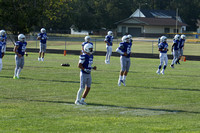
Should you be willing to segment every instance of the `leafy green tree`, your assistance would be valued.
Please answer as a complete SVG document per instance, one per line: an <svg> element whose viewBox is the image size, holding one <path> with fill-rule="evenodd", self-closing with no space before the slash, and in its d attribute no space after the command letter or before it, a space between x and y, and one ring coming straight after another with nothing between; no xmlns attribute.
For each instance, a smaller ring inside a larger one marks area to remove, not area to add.
<svg viewBox="0 0 200 133"><path fill-rule="evenodd" d="M25 34L30 32L32 28L32 26L37 24L37 16L38 10L33 5L35 4L34 1L30 1L16 0L1 0L0 3L0 16L1 25L2 29L5 29L10 31L15 35L21 33Z"/></svg>

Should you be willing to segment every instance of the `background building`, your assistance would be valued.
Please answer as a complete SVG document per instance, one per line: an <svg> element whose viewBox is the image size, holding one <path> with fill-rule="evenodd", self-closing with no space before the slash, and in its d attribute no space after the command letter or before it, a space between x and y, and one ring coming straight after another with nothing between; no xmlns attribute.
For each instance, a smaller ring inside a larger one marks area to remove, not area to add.
<svg viewBox="0 0 200 133"><path fill-rule="evenodd" d="M186 24L181 20L180 16L177 16L175 11L157 10L141 10L137 9L130 17L115 23L117 26L117 33L120 37L121 36L128 33L136 37L142 36L149 37L156 37L164 34L173 33L183 33L186 29L187 24Z"/></svg>

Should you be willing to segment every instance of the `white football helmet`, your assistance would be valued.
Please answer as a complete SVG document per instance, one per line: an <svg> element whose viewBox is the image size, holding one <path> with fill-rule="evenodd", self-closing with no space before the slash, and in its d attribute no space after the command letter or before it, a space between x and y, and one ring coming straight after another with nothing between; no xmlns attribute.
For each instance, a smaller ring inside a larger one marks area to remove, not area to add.
<svg viewBox="0 0 200 133"><path fill-rule="evenodd" d="M84 37L85 42L89 42L91 38L89 37L91 36L85 36L85 39Z"/></svg>
<svg viewBox="0 0 200 133"><path fill-rule="evenodd" d="M1 30L0 32L0 36L5 36L6 34L5 30Z"/></svg>
<svg viewBox="0 0 200 133"><path fill-rule="evenodd" d="M42 28L41 31L41 33L46 33L46 29L44 28Z"/></svg>
<svg viewBox="0 0 200 133"><path fill-rule="evenodd" d="M132 39L132 35L130 33L128 36L129 39Z"/></svg>
<svg viewBox="0 0 200 133"><path fill-rule="evenodd" d="M186 36L185 35L181 35L181 39L186 39Z"/></svg>
<svg viewBox="0 0 200 133"><path fill-rule="evenodd" d="M176 40L180 40L180 34L179 36L178 34L174 36L175 41Z"/></svg>
<svg viewBox="0 0 200 133"><path fill-rule="evenodd" d="M167 41L167 37L165 36L161 36L160 38L160 42L166 42Z"/></svg>
<svg viewBox="0 0 200 133"><path fill-rule="evenodd" d="M92 54L93 52L93 45L89 43L88 43L84 45L84 51L87 53Z"/></svg>
<svg viewBox="0 0 200 133"><path fill-rule="evenodd" d="M126 35L125 34L122 38L122 42L129 42L129 37Z"/></svg>
<svg viewBox="0 0 200 133"><path fill-rule="evenodd" d="M19 34L18 36L18 40L22 42L24 42L26 38L24 34Z"/></svg>
<svg viewBox="0 0 200 133"><path fill-rule="evenodd" d="M113 36L113 32L112 31L108 31L108 33L106 33L110 36Z"/></svg>

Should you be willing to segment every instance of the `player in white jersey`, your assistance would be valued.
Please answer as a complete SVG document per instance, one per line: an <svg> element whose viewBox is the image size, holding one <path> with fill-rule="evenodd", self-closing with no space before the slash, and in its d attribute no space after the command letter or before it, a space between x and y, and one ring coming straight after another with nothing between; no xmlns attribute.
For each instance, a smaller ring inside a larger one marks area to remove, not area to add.
<svg viewBox="0 0 200 133"><path fill-rule="evenodd" d="M90 43L92 45L94 44L90 41L91 39L91 37L89 36L85 36L84 40L86 41L82 43L82 45L81 50L82 48L81 54L85 53L84 52L84 48L85 44Z"/></svg>
<svg viewBox="0 0 200 133"><path fill-rule="evenodd" d="M112 31L108 31L107 35L105 36L105 40L104 41L106 44L106 48L107 50L105 62L106 64L110 64L110 58L112 54L112 50L113 40L113 32Z"/></svg>
<svg viewBox="0 0 200 133"><path fill-rule="evenodd" d="M84 45L84 53L81 55L80 56L78 67L79 67L81 71L80 72L80 87L77 93L76 99L75 102L76 105L88 105L85 103L85 99L89 92L91 87L92 78L91 77L91 71L92 69L96 70L97 67L96 66L92 67L93 61L93 54L92 56L93 50L93 45L92 45L89 43L88 43ZM80 98L82 94L82 98L80 100Z"/></svg>
<svg viewBox="0 0 200 133"><path fill-rule="evenodd" d="M160 74L161 67L163 66L163 68L161 72L164 76L164 72L166 68L168 63L168 59L167 52L168 50L167 37L163 36L160 38L160 44L159 42L158 46L160 53L159 58L160 56L160 64L156 73L159 74ZM164 62L164 67L163 65Z"/></svg>
<svg viewBox="0 0 200 133"><path fill-rule="evenodd" d="M44 61L44 56L46 52L46 48L47 46L46 45L48 37L47 38L46 30L47 29L43 28L41 29L41 33L39 33L37 39L40 40L40 49L39 54L38 61Z"/></svg>
<svg viewBox="0 0 200 133"><path fill-rule="evenodd" d="M179 52L180 38L180 34L179 36L178 34L174 36L173 44L171 50L173 53L173 58L172 62L170 66L172 68L174 68L174 65L177 61L179 56Z"/></svg>
<svg viewBox="0 0 200 133"><path fill-rule="evenodd" d="M179 50L179 57L176 63L180 64L179 60L180 60L183 55L183 52L185 44L186 36L185 35L181 35L180 39L181 37L180 41Z"/></svg>
<svg viewBox="0 0 200 133"><path fill-rule="evenodd" d="M7 35L5 30L1 30L0 33L0 40L2 43L2 59L3 57L4 56L6 51L6 47Z"/></svg>
<svg viewBox="0 0 200 133"><path fill-rule="evenodd" d="M1 71L3 66L2 61L2 55L3 57L2 50L3 52L2 48L3 44L1 40L0 42L0 71Z"/></svg>
<svg viewBox="0 0 200 133"><path fill-rule="evenodd" d="M15 54L15 59L16 65L14 73L13 79L19 79L19 77L20 73L23 68L24 64L24 56L26 53L26 57L27 56L26 52L25 54L27 43L25 40L25 35L21 34L19 34L18 36L18 40L20 41L16 41L15 44L14 50Z"/></svg>
<svg viewBox="0 0 200 133"><path fill-rule="evenodd" d="M131 63L130 59L131 51L132 42L131 42L129 37L126 35L122 37L122 41L119 45L119 46L116 50L116 52L120 53L120 60L121 68L119 76L118 85L118 86L122 86L121 85L122 82L125 87L126 85L125 83L127 75L128 74Z"/></svg>

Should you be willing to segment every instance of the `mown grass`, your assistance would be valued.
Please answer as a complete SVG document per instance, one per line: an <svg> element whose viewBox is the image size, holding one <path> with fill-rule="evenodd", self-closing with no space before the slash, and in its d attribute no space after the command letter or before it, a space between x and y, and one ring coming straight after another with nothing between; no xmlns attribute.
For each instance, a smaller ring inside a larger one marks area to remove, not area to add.
<svg viewBox="0 0 200 133"><path fill-rule="evenodd" d="M56 54L46 54L44 62L37 62L38 53L29 53L29 56L25 58L25 66L21 73L19 81L12 79L15 65L13 53L7 53L3 61L3 69L0 73L0 132L5 132L9 133L18 132L64 132L112 132L110 133L123 132L200 132L200 100L199 96L200 90L200 78L199 73L200 69L198 61L191 61L181 62L181 65L176 65L174 69L168 67L164 75L158 75L155 73L159 64L159 59L150 59L132 58L130 71L127 77L127 86L118 87L117 82L120 68L119 57L111 57L111 64L105 65L104 60L105 58L101 56L94 56L94 63L97 67L97 71L92 71L92 85L91 90L86 100L88 106L80 106L74 105L76 94L79 87L79 70L77 67L79 57L76 55L69 55L65 56ZM71 67L61 67L60 63L69 63ZM172 62L169 59L169 64Z"/></svg>

